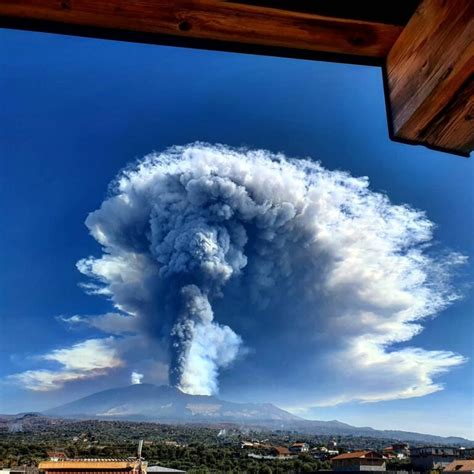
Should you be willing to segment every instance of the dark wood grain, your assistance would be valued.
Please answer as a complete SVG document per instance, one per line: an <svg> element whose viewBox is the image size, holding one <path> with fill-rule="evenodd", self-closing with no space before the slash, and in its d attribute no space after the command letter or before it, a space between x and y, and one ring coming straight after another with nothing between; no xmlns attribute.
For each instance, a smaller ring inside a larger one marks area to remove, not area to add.
<svg viewBox="0 0 474 474"><path fill-rule="evenodd" d="M214 0L175 1L151 0L0 0L0 17L96 28L106 30L139 32L151 35L164 35L240 44L248 44L341 54L358 57L384 58L402 31L402 26L350 19L329 17L315 14Z"/></svg>
<svg viewBox="0 0 474 474"><path fill-rule="evenodd" d="M470 0L424 0L396 42L388 56L386 66L386 82L388 90L392 123L392 131L394 138L421 143L434 147L466 155L472 151L474 142L473 87L474 63L474 3Z"/></svg>
<svg viewBox="0 0 474 474"><path fill-rule="evenodd" d="M295 11L311 13L326 16L360 20L397 25L405 26L415 11L421 0L398 0L395 2L375 2L372 0L360 0L356 1L352 0L226 0L230 2L264 6L291 11Z"/></svg>

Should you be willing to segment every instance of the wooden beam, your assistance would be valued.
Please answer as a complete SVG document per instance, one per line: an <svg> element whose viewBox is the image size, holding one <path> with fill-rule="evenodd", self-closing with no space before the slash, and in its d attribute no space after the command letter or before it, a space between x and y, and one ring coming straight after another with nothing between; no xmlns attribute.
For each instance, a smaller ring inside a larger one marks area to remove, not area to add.
<svg viewBox="0 0 474 474"><path fill-rule="evenodd" d="M351 0L230 0L234 3L239 3L262 6L283 10L305 12L330 17L362 20L371 22L405 26L415 11L421 0L396 0L396 2L375 2L371 0L361 0L357 1Z"/></svg>
<svg viewBox="0 0 474 474"><path fill-rule="evenodd" d="M0 26L87 36L211 49L316 59L333 60L350 63L383 65L390 136L394 140L419 144L467 156L474 147L474 71L473 0L423 0L404 29L403 24L419 0L401 0L370 9L368 3L361 3L358 8L345 0L316 1L309 0L29 0L0 0Z"/></svg>
<svg viewBox="0 0 474 474"><path fill-rule="evenodd" d="M163 38L176 38L179 44L187 45L186 40L208 41L207 46L229 50L248 47L256 48L256 52L263 52L257 48L270 48L283 48L291 56L292 50L298 58L298 52L339 54L349 58L348 62L364 62L357 58L367 58L369 63L381 63L402 31L403 26L356 19L340 18L299 11L293 11L259 5L219 0L4 0L0 0L0 23L7 26L24 25L29 29L55 31L59 28L67 32L69 28L76 35L83 31L85 35L101 36L122 38L123 33L146 35L146 41L161 43Z"/></svg>
<svg viewBox="0 0 474 474"><path fill-rule="evenodd" d="M471 0L423 0L389 53L385 68L385 80L388 96L392 139L423 144L430 147L468 156L474 147L474 5Z"/></svg>

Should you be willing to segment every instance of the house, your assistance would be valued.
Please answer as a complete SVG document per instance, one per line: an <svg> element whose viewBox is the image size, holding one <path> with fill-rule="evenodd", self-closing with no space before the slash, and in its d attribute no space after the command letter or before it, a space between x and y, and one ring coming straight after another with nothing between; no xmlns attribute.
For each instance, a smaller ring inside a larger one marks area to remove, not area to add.
<svg viewBox="0 0 474 474"><path fill-rule="evenodd" d="M386 471L386 462L382 455L373 451L356 451L349 453L341 454L332 458L331 461L332 469L335 471Z"/></svg>
<svg viewBox="0 0 474 474"><path fill-rule="evenodd" d="M412 448L410 454L412 466L414 470L424 472L430 471L434 469L442 469L459 457L460 453L460 449L453 447L421 447L419 448Z"/></svg>
<svg viewBox="0 0 474 474"><path fill-rule="evenodd" d="M296 442L291 445L289 449L291 453L299 453L308 452L309 450L309 446L307 443L301 442Z"/></svg>
<svg viewBox="0 0 474 474"><path fill-rule="evenodd" d="M163 443L164 445L172 447L178 447L182 446L176 441L172 440L164 440Z"/></svg>
<svg viewBox="0 0 474 474"><path fill-rule="evenodd" d="M291 457L291 453L288 448L284 447L272 447L270 450L270 454L275 457L279 459L283 459Z"/></svg>
<svg viewBox="0 0 474 474"><path fill-rule="evenodd" d="M445 467L443 472L449 473L470 474L474 474L474 460L462 459L464 460L456 460L449 464Z"/></svg>
<svg viewBox="0 0 474 474"><path fill-rule="evenodd" d="M249 449L254 448L254 443L252 442L247 441L243 441L241 444L241 449Z"/></svg>
<svg viewBox="0 0 474 474"><path fill-rule="evenodd" d="M407 459L410 455L410 445L407 443L393 443L392 445L392 449L393 451L396 455L399 460Z"/></svg>
<svg viewBox="0 0 474 474"><path fill-rule="evenodd" d="M315 459L326 460L338 455L340 451L333 449L328 449L328 448L324 446L314 448L310 450L312 454Z"/></svg>
<svg viewBox="0 0 474 474"><path fill-rule="evenodd" d="M134 458L128 459L63 459L56 461L46 461L40 462L38 467L40 472L47 474L77 474L86 472L89 474L146 474L147 470L147 463Z"/></svg>
<svg viewBox="0 0 474 474"><path fill-rule="evenodd" d="M399 460L406 459L408 456L408 452L404 444L398 443L399 444L394 444L390 446L383 448L383 454L386 459L391 460Z"/></svg>
<svg viewBox="0 0 474 474"><path fill-rule="evenodd" d="M393 444L382 449L385 451L387 451L395 453L401 453L408 454L409 452L409 444L405 443L393 443Z"/></svg>
<svg viewBox="0 0 474 474"><path fill-rule="evenodd" d="M264 452L260 452L259 454L255 453L249 453L247 456L254 459L266 459L270 460L275 459L289 459L292 455L288 448L284 447L276 446L278 447L272 446L267 445Z"/></svg>
<svg viewBox="0 0 474 474"><path fill-rule="evenodd" d="M474 459L474 447L470 447L472 448L460 448L461 452L461 457L464 459Z"/></svg>
<svg viewBox="0 0 474 474"><path fill-rule="evenodd" d="M410 447L408 443L393 443L391 447L392 447L393 451L397 453L408 453Z"/></svg>
<svg viewBox="0 0 474 474"><path fill-rule="evenodd" d="M241 441L241 449L268 449L272 448L272 446L267 444L256 441L254 442L247 441L243 441L242 443Z"/></svg>

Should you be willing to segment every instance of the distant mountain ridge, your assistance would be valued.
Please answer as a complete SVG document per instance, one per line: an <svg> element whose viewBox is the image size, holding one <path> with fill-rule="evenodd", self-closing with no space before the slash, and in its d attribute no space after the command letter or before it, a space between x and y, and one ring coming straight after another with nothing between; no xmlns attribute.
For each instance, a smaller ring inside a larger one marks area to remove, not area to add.
<svg viewBox="0 0 474 474"><path fill-rule="evenodd" d="M212 396L190 395L170 386L157 386L150 384L138 384L120 388L102 391L61 406L45 411L44 414L51 416L81 417L85 416L108 419L135 419L155 421L216 421L223 422L268 421L280 421L303 420L296 416L271 404L247 403L237 403L224 401Z"/></svg>
<svg viewBox="0 0 474 474"><path fill-rule="evenodd" d="M135 421L145 421L165 423L202 423L206 424L227 423L248 426L256 426L268 429L284 429L313 434L362 436L437 444L457 444L474 446L474 442L458 437L442 437L433 435L391 430L378 430L368 427L355 427L337 420L327 421L307 420L292 414L269 403L239 403L225 401L213 396L189 395L173 387L148 384L138 384L125 387L102 391L46 411L42 415L66 418L120 420Z"/></svg>

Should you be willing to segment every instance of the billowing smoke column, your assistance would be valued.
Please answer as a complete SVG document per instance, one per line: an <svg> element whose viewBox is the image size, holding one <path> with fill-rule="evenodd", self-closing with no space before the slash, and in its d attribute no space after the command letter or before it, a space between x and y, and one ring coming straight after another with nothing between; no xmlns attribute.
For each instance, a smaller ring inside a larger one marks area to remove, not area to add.
<svg viewBox="0 0 474 474"><path fill-rule="evenodd" d="M172 330L172 360L170 374L170 382L188 393L209 394L217 392L217 383L218 369L226 366L235 359L241 342L241 338L227 326L221 326L213 321L214 317L209 300L209 294L201 291L198 286L192 284L181 287L181 308L175 325Z"/></svg>
<svg viewBox="0 0 474 474"><path fill-rule="evenodd" d="M399 366L405 358L418 359L414 366L429 363L425 374L419 375L429 390L436 390L429 377L462 360L449 354L404 350L388 353L385 348L394 343L408 340L420 331L419 320L438 311L454 298L446 283L446 264L429 259L423 247L432 238L432 225L422 213L404 206L393 206L385 196L369 191L366 179L326 170L317 163L305 160L292 160L263 151L239 150L197 143L183 147L174 147L160 154L151 155L121 173L111 187L110 194L99 209L88 216L86 223L95 239L104 247L102 258L87 258L78 263L79 269L97 282L87 285L90 291L109 296L120 311L134 317L146 331L153 332L170 354L170 382L188 393L211 394L218 391L218 372L232 363L242 351L243 339L228 326L215 321L213 304L224 296L230 282L244 280L248 295L259 306L268 306L278 299L274 289L283 285L298 302L304 301L308 333L316 326L322 337L344 342L344 347L333 344L332 349L340 351L334 361L363 360L366 365L381 369L397 356ZM463 257L451 256L452 263L459 263ZM311 318L321 321L312 326Z"/></svg>

